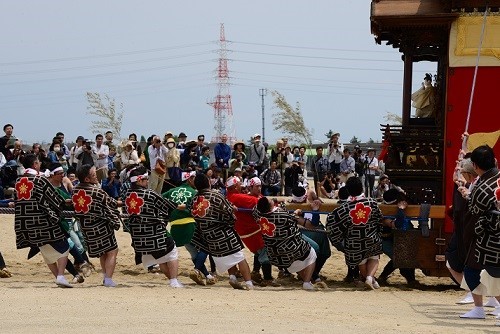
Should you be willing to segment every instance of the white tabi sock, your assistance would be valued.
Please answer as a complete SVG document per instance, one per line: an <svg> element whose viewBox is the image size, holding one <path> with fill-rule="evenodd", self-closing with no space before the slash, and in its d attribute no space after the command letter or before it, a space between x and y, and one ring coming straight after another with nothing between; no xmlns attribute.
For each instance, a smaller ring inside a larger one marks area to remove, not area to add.
<svg viewBox="0 0 500 334"><path fill-rule="evenodd" d="M233 281L237 281L237 279L235 275L229 275L229 280Z"/></svg>

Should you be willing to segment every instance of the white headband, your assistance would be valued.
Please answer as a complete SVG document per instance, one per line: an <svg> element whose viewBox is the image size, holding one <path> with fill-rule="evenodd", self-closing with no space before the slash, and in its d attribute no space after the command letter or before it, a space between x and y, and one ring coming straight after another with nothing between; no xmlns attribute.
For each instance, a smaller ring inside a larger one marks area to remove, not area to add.
<svg viewBox="0 0 500 334"><path fill-rule="evenodd" d="M55 170L50 171L50 175L53 176L51 175L55 175L55 173L62 171L62 172L64 171L62 167L61 166L54 169Z"/></svg>
<svg viewBox="0 0 500 334"><path fill-rule="evenodd" d="M136 167L138 166L134 167L128 171L127 171L126 175L127 173L127 177L130 177L131 172L139 167Z"/></svg>
<svg viewBox="0 0 500 334"><path fill-rule="evenodd" d="M134 183L148 177L148 173L146 171L146 173L142 175L134 176L130 177L130 182Z"/></svg>

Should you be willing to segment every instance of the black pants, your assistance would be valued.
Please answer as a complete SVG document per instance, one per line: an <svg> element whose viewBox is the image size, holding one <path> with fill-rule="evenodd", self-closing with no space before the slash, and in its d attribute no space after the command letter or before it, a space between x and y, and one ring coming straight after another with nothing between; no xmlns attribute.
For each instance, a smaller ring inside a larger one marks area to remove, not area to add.
<svg viewBox="0 0 500 334"><path fill-rule="evenodd" d="M340 172L340 163L331 162L330 165L330 170L334 175L338 175Z"/></svg>
<svg viewBox="0 0 500 334"><path fill-rule="evenodd" d="M3 257L0 251L0 269L2 269L6 267L6 265Z"/></svg>
<svg viewBox="0 0 500 334"><path fill-rule="evenodd" d="M399 268L400 274L406 279L408 283L414 282L416 280L415 275L415 269L413 268ZM390 260L386 265L380 275L382 278L386 279L395 269L393 260Z"/></svg>
<svg viewBox="0 0 500 334"><path fill-rule="evenodd" d="M367 174L365 176L366 195L367 197L371 197L374 187L375 179L375 175Z"/></svg>

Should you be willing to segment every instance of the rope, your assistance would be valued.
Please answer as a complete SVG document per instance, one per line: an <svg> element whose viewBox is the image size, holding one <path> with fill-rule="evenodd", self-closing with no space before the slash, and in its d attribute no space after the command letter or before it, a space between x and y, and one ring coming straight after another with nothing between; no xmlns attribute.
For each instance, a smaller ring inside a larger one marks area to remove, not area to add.
<svg viewBox="0 0 500 334"><path fill-rule="evenodd" d="M61 212L61 218L71 218L75 216L75 212L70 210L65 210ZM0 207L0 214L15 214L15 208ZM330 214L330 212L312 211L302 211L302 213L306 213L326 215ZM241 208L237 208L236 207L237 211L246 212L252 212L254 209ZM412 220L425 221L429 220L419 217L407 217ZM395 219L395 216L386 215L384 218L389 219ZM500 214L500 212L491 210L490 213L496 214ZM121 217L125 218L129 216L128 214L123 214L122 212ZM295 211L290 210L288 212L292 213ZM316 231L315 229L311 231Z"/></svg>
<svg viewBox="0 0 500 334"><path fill-rule="evenodd" d="M62 210L60 217L63 218L71 218L75 216L75 212L71 210L64 210L63 212ZM15 214L15 208L12 208L0 207L0 214ZM122 212L121 216L122 218L126 218L130 216L127 214L123 214Z"/></svg>
<svg viewBox="0 0 500 334"><path fill-rule="evenodd" d="M488 7L488 5L486 5L483 22L482 29L480 37L480 43L478 49L477 57L476 62L473 79L468 111L465 128L465 132L468 132L469 123L470 119L473 100L474 95L477 76L482 47L487 19ZM464 144L466 141L466 137L464 137L463 142Z"/></svg>

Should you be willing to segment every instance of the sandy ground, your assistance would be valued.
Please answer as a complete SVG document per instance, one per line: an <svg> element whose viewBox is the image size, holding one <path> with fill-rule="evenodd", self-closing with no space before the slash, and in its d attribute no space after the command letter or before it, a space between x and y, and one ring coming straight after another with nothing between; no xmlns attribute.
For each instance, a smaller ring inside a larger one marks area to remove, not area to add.
<svg viewBox="0 0 500 334"><path fill-rule="evenodd" d="M461 320L458 315L470 309L470 305L463 306L454 304L465 294L456 289L449 278L437 278L425 277L418 271L418 278L423 285L422 289L409 289L403 284L404 280L398 273L389 278L391 285L375 291L364 291L342 282L345 272L342 255L335 251L325 266L323 273L327 278L328 289L314 292L303 291L297 281L287 281L279 288L259 287L252 291L233 290L228 284L225 274L216 285L209 287L196 286L188 277L191 264L184 248L180 248L180 281L186 285L185 289L171 289L162 275L148 273L141 267L134 264L129 235L121 231L117 232L120 249L114 280L120 284L117 288L105 288L100 285L102 278L99 272L93 274L82 284L78 284L72 289L58 289L40 255L26 261L27 250L16 250L12 215L0 215L0 249L14 277L0 280L0 333L46 333L50 332L113 333L156 333L163 332L186 333L227 333L231 332L248 333L264 332L268 333L305 332L322 333L473 333L500 332L500 328L493 325L496 321L491 315L485 320ZM248 253L247 260L253 261Z"/></svg>

